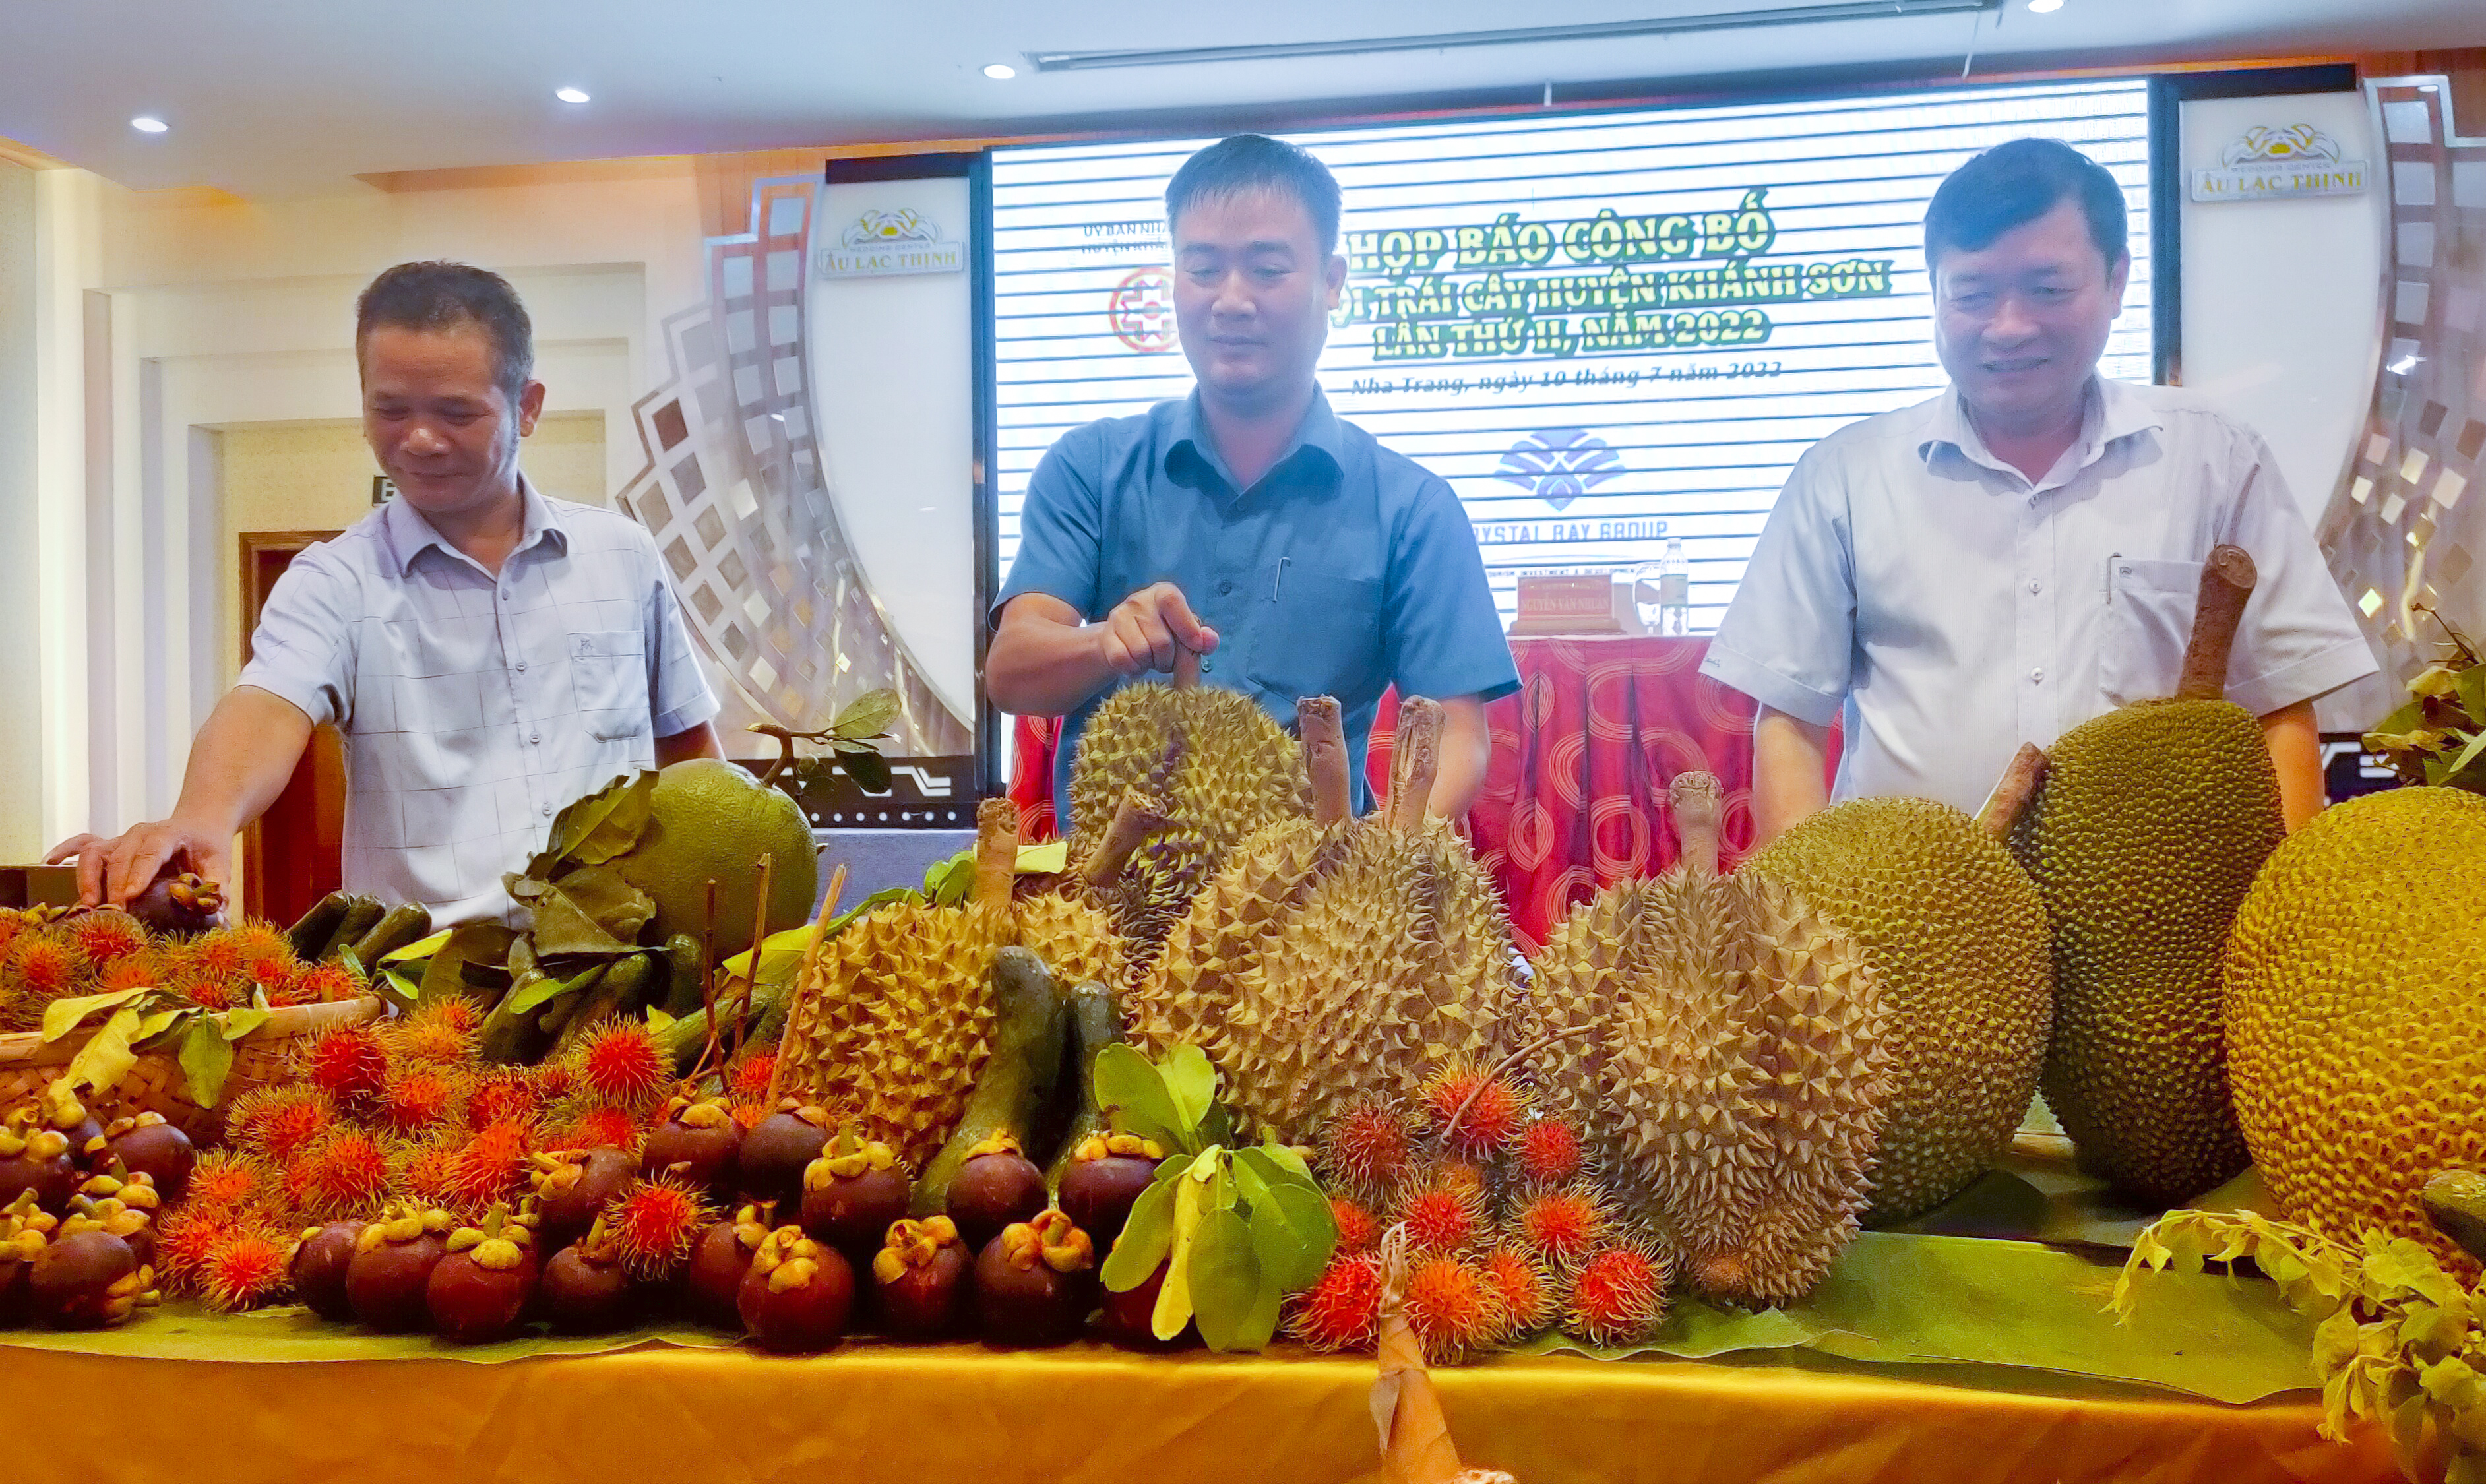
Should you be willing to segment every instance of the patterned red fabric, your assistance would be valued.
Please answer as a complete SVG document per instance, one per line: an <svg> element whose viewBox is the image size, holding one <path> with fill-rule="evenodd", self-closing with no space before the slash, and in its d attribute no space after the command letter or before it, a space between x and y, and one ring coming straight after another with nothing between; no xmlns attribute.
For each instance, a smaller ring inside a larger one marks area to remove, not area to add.
<svg viewBox="0 0 2486 1484"><path fill-rule="evenodd" d="M1726 866L1738 863L1751 846L1754 701L1699 674L1705 639L1619 637L1513 640L1511 646L1523 682L1521 691L1487 707L1494 750L1484 787L1467 822L1471 839L1503 892L1524 948L1532 951L1571 908L1615 881L1660 873L1673 865L1679 849L1667 806L1668 786L1677 773L1706 769L1720 778L1727 792L1722 845ZM1011 796L1020 809L1024 839L1049 838L1055 827L1049 786L1055 720L1019 718ZM1384 698L1372 735L1367 773L1376 795L1386 794L1396 710L1395 695Z"/></svg>

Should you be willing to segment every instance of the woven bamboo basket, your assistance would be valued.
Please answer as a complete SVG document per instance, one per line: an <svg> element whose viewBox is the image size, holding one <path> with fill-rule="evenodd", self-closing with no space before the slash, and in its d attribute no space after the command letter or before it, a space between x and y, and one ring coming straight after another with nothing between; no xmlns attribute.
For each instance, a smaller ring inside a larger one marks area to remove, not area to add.
<svg viewBox="0 0 2486 1484"><path fill-rule="evenodd" d="M275 1009L266 1021L233 1044L234 1059L216 1107L204 1108L194 1101L174 1047L143 1052L114 1090L90 1100L90 1112L105 1118L153 1111L202 1144L221 1135L224 1110L242 1094L289 1077L296 1046L326 1030L367 1022L382 1014L383 1001L368 995L354 1000ZM99 1027L99 1022L45 1044L38 1031L0 1035L0 1109L7 1109L41 1091Z"/></svg>

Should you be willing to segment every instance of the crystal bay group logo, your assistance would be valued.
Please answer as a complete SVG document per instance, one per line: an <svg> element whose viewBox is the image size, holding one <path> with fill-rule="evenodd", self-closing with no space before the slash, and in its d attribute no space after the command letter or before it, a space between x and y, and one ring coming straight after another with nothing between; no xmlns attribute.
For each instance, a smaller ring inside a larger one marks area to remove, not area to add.
<svg viewBox="0 0 2486 1484"><path fill-rule="evenodd" d="M936 223L912 207L890 210L866 210L840 232L836 245L822 248L817 255L816 271L823 279L964 271L964 244L943 237Z"/></svg>
<svg viewBox="0 0 2486 1484"><path fill-rule="evenodd" d="M1173 283L1171 270L1160 265L1135 269L1123 276L1110 292L1108 314L1113 332L1128 349L1145 355L1174 350L1178 344L1172 294Z"/></svg>
<svg viewBox="0 0 2486 1484"><path fill-rule="evenodd" d="M1504 453L1496 478L1530 491L1559 511L1592 488L1623 471L1621 457L1606 440L1577 426L1533 430Z"/></svg>
<svg viewBox="0 0 2486 1484"><path fill-rule="evenodd" d="M2307 123L2251 126L2223 150L2220 166L2193 171L2192 200L2203 203L2361 193L2366 188L2367 161L2344 159L2344 150L2336 139Z"/></svg>

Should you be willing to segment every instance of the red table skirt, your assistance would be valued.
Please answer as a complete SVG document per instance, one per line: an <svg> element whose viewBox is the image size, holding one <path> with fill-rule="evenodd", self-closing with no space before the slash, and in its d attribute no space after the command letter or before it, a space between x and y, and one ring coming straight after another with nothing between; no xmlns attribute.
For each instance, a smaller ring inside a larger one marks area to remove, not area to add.
<svg viewBox="0 0 2486 1484"><path fill-rule="evenodd" d="M1488 706L1493 751L1485 784L1465 824L1478 853L1503 892L1523 947L1533 952L1552 926L1602 886L1669 869L1679 850L1667 805L1668 784L1679 773L1705 769L1720 778L1727 793L1722 843L1726 866L1741 860L1752 840L1753 699L1699 675L1704 639L1619 637L1513 640L1510 646L1522 678L1522 690ZM1056 833L1050 781L1058 719L1017 718L1011 799L1019 806L1024 839L1042 839ZM1397 698L1382 701L1369 750L1368 772L1376 795L1386 792Z"/></svg>

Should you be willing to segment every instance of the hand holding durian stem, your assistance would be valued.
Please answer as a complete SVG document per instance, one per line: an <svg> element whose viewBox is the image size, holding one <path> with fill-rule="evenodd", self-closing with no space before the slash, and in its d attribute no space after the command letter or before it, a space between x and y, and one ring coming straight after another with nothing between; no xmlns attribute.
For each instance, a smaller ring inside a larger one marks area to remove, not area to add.
<svg viewBox="0 0 2486 1484"><path fill-rule="evenodd" d="M1439 764L1439 750L1444 719L1441 704L1425 697L1412 697L1401 701L1392 760L1392 784L1388 803L1390 825L1400 833L1412 833L1422 828Z"/></svg>
<svg viewBox="0 0 2486 1484"><path fill-rule="evenodd" d="M1346 819L1352 808L1348 757L1343 736L1340 705L1335 698L1321 696L1303 698L1298 702L1298 730L1313 795L1313 821L1324 827Z"/></svg>
<svg viewBox="0 0 2486 1484"><path fill-rule="evenodd" d="M1010 903L1015 879L1018 839L1018 816L1016 805L1005 797L984 800L978 806L978 834L974 899L978 906L1006 911Z"/></svg>
<svg viewBox="0 0 2486 1484"><path fill-rule="evenodd" d="M1127 790L1106 832L1078 871L1083 882L1092 890L1103 891L1119 878L1130 856L1148 836L1166 827L1169 822L1138 788Z"/></svg>
<svg viewBox="0 0 2486 1484"><path fill-rule="evenodd" d="M2250 554L2231 544L2215 547L2202 570L2195 618L2175 697L2179 700L2218 700L2224 697L2230 647L2258 574Z"/></svg>
<svg viewBox="0 0 2486 1484"><path fill-rule="evenodd" d="M808 1012L808 1003L817 990L815 967L829 935L827 927L835 916L847 874L847 866L842 863L834 868L815 917L813 935L807 946L790 993L786 1024L788 1030L802 1024ZM764 1106L772 1110L786 1093L789 1059L781 1052L774 1063ZM756 976L758 965L755 955L754 970Z"/></svg>
<svg viewBox="0 0 2486 1484"><path fill-rule="evenodd" d="M1717 875L1720 854L1720 829L1723 794L1719 780L1708 772L1693 771L1677 775L1669 785L1670 803L1680 845L1679 863L1687 871Z"/></svg>
<svg viewBox="0 0 2486 1484"><path fill-rule="evenodd" d="M1977 823L1998 839L2007 839L2043 781L2049 762L2046 753L2034 743L2024 743L1977 814Z"/></svg>

